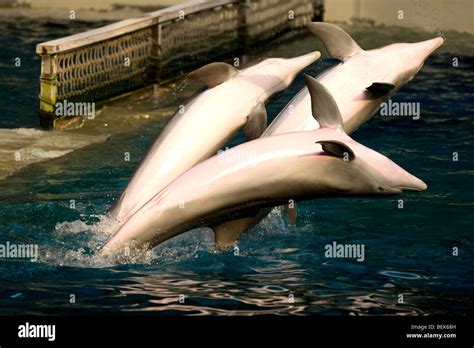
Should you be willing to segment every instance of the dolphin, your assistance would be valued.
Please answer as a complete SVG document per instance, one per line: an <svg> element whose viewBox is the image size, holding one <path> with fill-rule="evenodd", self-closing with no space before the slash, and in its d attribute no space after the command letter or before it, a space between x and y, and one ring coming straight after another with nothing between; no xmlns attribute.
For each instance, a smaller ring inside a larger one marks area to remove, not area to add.
<svg viewBox="0 0 474 348"><path fill-rule="evenodd" d="M118 225L122 224L144 204L174 179L196 164L215 154L243 127L248 140L259 137L267 126L267 117L264 103L272 95L287 88L300 71L317 60L321 54L316 51L311 53L289 59L275 58L268 59L240 71L233 66L225 63L211 63L189 74L188 78L205 83L208 89L193 99L173 117L158 137L140 164L117 202L109 211L109 216L116 219Z"/></svg>
<svg viewBox="0 0 474 348"><path fill-rule="evenodd" d="M425 183L407 172L383 155L352 140L344 131L342 118L335 102L326 88L316 80L307 76L306 80L311 97L312 113L320 126L318 130L281 134L257 139L235 147L200 163L177 178L149 201L128 220L102 250L103 255L120 255L121 250L151 248L168 239L194 228L213 224L226 218L228 213L239 211L243 217L248 212L285 203L290 198L296 201L326 197L397 194L405 190L421 191L426 189Z"/></svg>
<svg viewBox="0 0 474 348"><path fill-rule="evenodd" d="M364 50L341 28L334 24L319 22L312 22L307 25L308 29L322 41L330 56L341 62L318 76L317 80L327 88L335 100L343 118L345 131L351 133L368 120L379 110L380 104L391 97L403 86L412 79L422 67L426 59L438 48L444 43L444 39L440 37L416 43L397 43L371 50ZM272 135L291 131L312 130L319 126L311 115L311 105L308 87L303 87L281 112L261 136Z"/></svg>
<svg viewBox="0 0 474 348"><path fill-rule="evenodd" d="M371 118L378 110L381 104L390 98L404 85L412 79L421 68L430 54L443 44L444 40L440 37L416 43L398 43L371 50L364 50L341 28L333 24L320 22L308 23L309 30L316 36L321 39L331 57L338 59L339 63L319 75L317 79L332 95L340 111L343 121L345 131L350 134ZM307 87L303 87L278 115L262 135L262 137L297 131L313 130L319 128L318 122L312 117L310 95ZM211 227L215 235L215 243L218 248L223 248L233 244L239 235L255 225L269 213L271 208L257 212L253 217L227 221L222 224ZM294 223L296 219L296 206L289 207L285 204L284 209L288 213L290 221Z"/></svg>

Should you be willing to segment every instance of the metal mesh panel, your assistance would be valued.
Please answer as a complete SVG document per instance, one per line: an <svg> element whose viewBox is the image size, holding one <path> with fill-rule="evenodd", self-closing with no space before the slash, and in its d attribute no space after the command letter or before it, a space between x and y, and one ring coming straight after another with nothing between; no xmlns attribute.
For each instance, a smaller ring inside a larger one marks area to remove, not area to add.
<svg viewBox="0 0 474 348"><path fill-rule="evenodd" d="M246 0L238 2L234 0L216 0L212 1L192 0L169 10L157 11L141 18L127 20L82 34L37 45L37 51L42 57L40 104L41 114L46 127L55 127L55 103L63 100L92 102L103 100L146 85L162 77L167 77L182 69L207 63L233 51L248 40L255 42L264 40L283 30L301 27L311 20L314 13L312 0Z"/></svg>
<svg viewBox="0 0 474 348"><path fill-rule="evenodd" d="M186 66L194 66L204 62L208 62L214 58L232 50L238 48L238 34L239 16L238 7L232 3L219 9L202 13L197 13L189 16L184 20L178 20L161 25L159 45L159 52L158 59L161 70L161 75L165 76Z"/></svg>
<svg viewBox="0 0 474 348"><path fill-rule="evenodd" d="M249 5L250 9L247 22L246 32L248 37L267 38L272 36L277 32L292 28L298 28L303 26L311 20L313 15L313 5L311 1L299 0L289 0L285 1L275 0L251 0Z"/></svg>
<svg viewBox="0 0 474 348"><path fill-rule="evenodd" d="M69 52L58 54L56 58L57 70L57 100L69 99L73 100L79 97L83 100L99 100L124 90L146 84L145 74L148 64L151 46L151 29L147 28L142 30L105 41L90 45L80 49Z"/></svg>

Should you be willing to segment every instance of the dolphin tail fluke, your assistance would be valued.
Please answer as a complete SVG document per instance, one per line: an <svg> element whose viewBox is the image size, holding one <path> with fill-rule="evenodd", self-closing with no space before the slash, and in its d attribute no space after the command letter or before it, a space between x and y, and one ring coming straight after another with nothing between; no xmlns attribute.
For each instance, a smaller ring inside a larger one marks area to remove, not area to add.
<svg viewBox="0 0 474 348"><path fill-rule="evenodd" d="M348 33L338 26L333 24L321 22L312 22L307 25L308 29L323 42L330 56L338 59L344 61L355 54L363 51L362 49Z"/></svg>
<svg viewBox="0 0 474 348"><path fill-rule="evenodd" d="M201 82L207 85L208 88L213 88L230 79L239 73L239 70L233 66L229 64L221 62L214 63L210 63L188 74L187 78Z"/></svg>
<svg viewBox="0 0 474 348"><path fill-rule="evenodd" d="M344 132L343 120L336 102L330 92L319 82L311 76L305 75L305 81L309 91L311 99L312 114L313 116L319 124L322 129L324 127L333 128Z"/></svg>

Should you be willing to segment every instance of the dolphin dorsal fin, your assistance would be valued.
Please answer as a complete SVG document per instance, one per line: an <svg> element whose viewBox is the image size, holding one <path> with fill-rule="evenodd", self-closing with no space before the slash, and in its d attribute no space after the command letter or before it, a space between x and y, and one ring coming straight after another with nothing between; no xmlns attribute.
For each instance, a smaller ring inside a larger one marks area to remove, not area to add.
<svg viewBox="0 0 474 348"><path fill-rule="evenodd" d="M311 99L312 114L313 116L319 124L321 128L326 127L333 128L344 132L343 124L343 120L336 102L331 94L322 84L312 77L305 75L305 81L309 91Z"/></svg>
<svg viewBox="0 0 474 348"><path fill-rule="evenodd" d="M233 66L227 63L219 62L214 62L206 65L188 74L188 78L204 83L209 87L207 88L212 88L230 79L239 73L239 70Z"/></svg>
<svg viewBox="0 0 474 348"><path fill-rule="evenodd" d="M333 24L321 22L312 22L307 25L308 29L322 41L330 56L338 59L344 61L353 55L363 51L361 47L354 41L350 35L341 28Z"/></svg>

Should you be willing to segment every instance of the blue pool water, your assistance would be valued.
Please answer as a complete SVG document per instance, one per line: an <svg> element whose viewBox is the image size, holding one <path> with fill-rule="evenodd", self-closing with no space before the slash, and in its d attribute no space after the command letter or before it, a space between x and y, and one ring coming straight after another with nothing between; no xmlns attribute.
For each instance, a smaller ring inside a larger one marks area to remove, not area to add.
<svg viewBox="0 0 474 348"><path fill-rule="evenodd" d="M26 166L0 182L0 243L38 243L40 255L37 262L9 259L0 259L0 314L66 314L95 311L135 311L168 314L242 314L404 315L454 313L464 314L473 310L474 271L474 248L472 226L474 179L473 137L474 115L472 80L474 65L471 35L445 32L448 40L444 48L432 56L417 76L395 96L394 101L421 102L421 120L376 116L353 135L356 140L385 154L428 184L428 191L381 198L330 199L300 203L297 224L292 226L278 210L238 241L238 251L215 252L212 247L212 235L204 229L193 231L162 244L152 252L129 264L112 265L94 255L106 239L103 214L122 190L135 167L181 99L172 85L164 96L166 103L153 100L128 102L104 111L97 124L80 130L85 134L111 133L107 142L87 146L63 156ZM17 39L19 44L2 49L0 66L1 128L37 127L37 105L39 61L33 54L36 42L88 29L92 24L77 22L75 26L29 21L30 31L23 31L21 21L1 21L4 43ZM374 28L366 23L346 27L365 49L399 41L415 41L431 38L428 33L394 27ZM322 47L316 39L306 36L255 50L270 56L291 56ZM333 242L365 244L365 261L324 258L324 246ZM304 84L300 75L290 88L269 103L268 112L272 119ZM325 57L305 71L315 75L334 63ZM22 54L27 63L20 73L11 68L11 58ZM123 162L124 151L131 153L131 162ZM459 68L452 67L453 56L459 57ZM399 198L404 200L404 209L397 208ZM243 141L240 134L230 145ZM458 247L459 255L453 256L453 247ZM455 151L460 160L452 160ZM180 303L179 295L184 295L184 303Z"/></svg>

